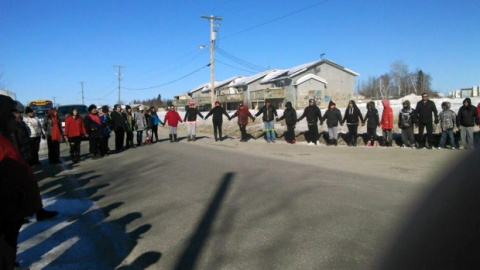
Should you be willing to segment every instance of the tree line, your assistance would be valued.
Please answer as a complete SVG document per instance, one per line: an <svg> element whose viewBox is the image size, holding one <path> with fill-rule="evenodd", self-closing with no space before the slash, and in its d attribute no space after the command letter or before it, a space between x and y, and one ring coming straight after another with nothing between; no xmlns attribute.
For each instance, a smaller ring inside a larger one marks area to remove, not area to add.
<svg viewBox="0 0 480 270"><path fill-rule="evenodd" d="M153 107L152 106L158 109L159 108L164 108L169 106L172 104L172 100L168 99L162 99L161 94L160 94L155 98L154 98L143 100L133 100L132 104L141 104L145 105L149 107Z"/></svg>
<svg viewBox="0 0 480 270"><path fill-rule="evenodd" d="M359 82L357 93L371 99L383 99L395 97L396 98L412 94L420 95L423 93L427 93L433 97L438 97L438 92L431 88L432 77L420 69L410 71L407 65L401 61L395 61L391 66L389 72L379 76L370 76L367 80Z"/></svg>

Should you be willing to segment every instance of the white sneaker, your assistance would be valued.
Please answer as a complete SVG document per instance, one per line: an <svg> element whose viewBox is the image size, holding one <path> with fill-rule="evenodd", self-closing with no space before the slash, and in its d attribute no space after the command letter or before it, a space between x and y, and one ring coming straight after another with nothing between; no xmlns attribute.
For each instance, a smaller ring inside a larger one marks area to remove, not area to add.
<svg viewBox="0 0 480 270"><path fill-rule="evenodd" d="M457 150L457 148L455 147L450 148L453 150Z"/></svg>
<svg viewBox="0 0 480 270"><path fill-rule="evenodd" d="M306 145L316 145L312 142L310 142Z"/></svg>
<svg viewBox="0 0 480 270"><path fill-rule="evenodd" d="M441 150L442 150L442 147L439 147L436 149Z"/></svg>

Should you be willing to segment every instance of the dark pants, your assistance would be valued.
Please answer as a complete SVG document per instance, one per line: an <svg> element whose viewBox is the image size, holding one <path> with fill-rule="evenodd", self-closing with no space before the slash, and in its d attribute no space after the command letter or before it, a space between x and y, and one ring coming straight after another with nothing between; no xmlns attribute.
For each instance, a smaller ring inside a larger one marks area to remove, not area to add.
<svg viewBox="0 0 480 270"><path fill-rule="evenodd" d="M367 139L371 141L372 141L372 142L377 140L377 136L376 131L377 127L367 127Z"/></svg>
<svg viewBox="0 0 480 270"><path fill-rule="evenodd" d="M316 124L309 124L308 127L309 135L307 139L308 142L312 142L316 144L319 138L318 125Z"/></svg>
<svg viewBox="0 0 480 270"><path fill-rule="evenodd" d="M0 264L0 268L3 269L2 267L4 266L8 267L5 269L14 269L13 267L16 260L16 254L18 239L19 232L22 224L22 220L11 221L4 218L0 219L0 237L4 237L4 243L0 243L0 247L1 257L6 259L6 265ZM8 250L3 250L2 244L6 244L6 249Z"/></svg>
<svg viewBox="0 0 480 270"><path fill-rule="evenodd" d="M414 137L413 128L411 127L407 128L402 129L401 134L402 138L402 142L405 146L409 146L410 147L415 145L415 141Z"/></svg>
<svg viewBox="0 0 480 270"><path fill-rule="evenodd" d="M107 155L109 153L109 149L108 145L109 137L111 136L104 136L101 138L100 145L100 155Z"/></svg>
<svg viewBox="0 0 480 270"><path fill-rule="evenodd" d="M158 141L158 125L153 125L152 130L153 134L155 137L156 141ZM153 140L153 135L152 138Z"/></svg>
<svg viewBox="0 0 480 270"><path fill-rule="evenodd" d="M116 129L118 130L114 130L115 134L115 150L122 150L124 144L125 132L123 129Z"/></svg>
<svg viewBox="0 0 480 270"><path fill-rule="evenodd" d="M287 142L293 142L295 139L295 134L294 129L295 131L295 125L287 125L287 130L285 134L285 138Z"/></svg>
<svg viewBox="0 0 480 270"><path fill-rule="evenodd" d="M133 131L127 131L126 134L126 148L134 147L133 138L134 138Z"/></svg>
<svg viewBox="0 0 480 270"><path fill-rule="evenodd" d="M30 139L32 148L31 146L32 151L31 156L31 160L32 164L40 164L39 159L39 153L40 147L41 137L31 137Z"/></svg>
<svg viewBox="0 0 480 270"><path fill-rule="evenodd" d="M92 155L96 156L99 155L100 146L101 138L89 138L89 151Z"/></svg>
<svg viewBox="0 0 480 270"><path fill-rule="evenodd" d="M136 132L137 134L137 144L139 147L142 143L143 135L143 130L140 130Z"/></svg>
<svg viewBox="0 0 480 270"><path fill-rule="evenodd" d="M348 139L349 137L349 142L348 140L349 145L353 145L356 146L358 131L358 124L354 124L350 125L347 124L347 126L349 134Z"/></svg>
<svg viewBox="0 0 480 270"><path fill-rule="evenodd" d="M240 130L241 134L241 140L242 140L246 141L247 139L246 125L239 125Z"/></svg>
<svg viewBox="0 0 480 270"><path fill-rule="evenodd" d="M213 124L214 132L214 136L217 141L217 132L218 130L219 138L220 139L222 139L222 122L212 122Z"/></svg>
<svg viewBox="0 0 480 270"><path fill-rule="evenodd" d="M70 155L72 156L76 154L80 154L80 151L81 137L79 136L75 137L72 137L68 138L69 143L70 147Z"/></svg>
<svg viewBox="0 0 480 270"><path fill-rule="evenodd" d="M59 159L60 157L60 141L53 141L51 136L47 136L48 155L49 162L51 162L56 163L60 161Z"/></svg>
<svg viewBox="0 0 480 270"><path fill-rule="evenodd" d="M418 126L418 132L420 145L421 147L425 146L425 142L426 142L423 135L424 133L424 128L426 128L428 143L429 143L429 147L431 147L433 146L432 141L433 143L433 127L432 123L428 123L424 124L425 123L419 123Z"/></svg>

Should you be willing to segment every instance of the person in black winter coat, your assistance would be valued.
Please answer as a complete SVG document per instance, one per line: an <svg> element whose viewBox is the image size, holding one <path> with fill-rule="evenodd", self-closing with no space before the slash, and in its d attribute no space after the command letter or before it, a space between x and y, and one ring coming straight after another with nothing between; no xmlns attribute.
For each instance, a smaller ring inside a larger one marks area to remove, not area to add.
<svg viewBox="0 0 480 270"><path fill-rule="evenodd" d="M84 118L84 122L85 130L89 139L89 150L92 156L92 159L97 159L101 157L100 152L100 147L103 131L102 124L97 112L96 106L92 104L88 108L89 114Z"/></svg>
<svg viewBox="0 0 480 270"><path fill-rule="evenodd" d="M215 107L211 109L204 119L206 120L210 115L213 115L212 120L214 132L215 141L221 141L223 140L222 135L222 131L223 115L225 115L230 122L230 117L226 111L225 108L222 107L220 102L216 100L215 105ZM218 138L217 136L217 131L219 136Z"/></svg>
<svg viewBox="0 0 480 270"><path fill-rule="evenodd" d="M434 123L437 124L439 123L438 114L436 106L434 102L428 99L428 94L423 92L422 96L422 100L417 103L415 110L416 118L416 122L418 126L419 144L419 148L423 148L425 145L425 141L423 137L424 128L426 128L428 140L428 149L432 149L433 143L433 133L432 112L434 117Z"/></svg>
<svg viewBox="0 0 480 270"><path fill-rule="evenodd" d="M466 98L463 102L463 106L460 107L458 113L458 119L457 124L460 131L460 142L464 149L474 149L473 130L475 125L480 125L478 113L476 107L472 105L470 98Z"/></svg>
<svg viewBox="0 0 480 270"><path fill-rule="evenodd" d="M330 100L328 109L325 112L323 116L322 121L323 123L326 119L328 130L329 136L329 140L327 144L328 145L337 145L338 137L338 124L342 125L343 126L342 118L340 110L336 108L336 104L332 101L331 102Z"/></svg>
<svg viewBox="0 0 480 270"><path fill-rule="evenodd" d="M295 131L294 133L296 122L297 124L297 114L295 110L293 107L291 102L288 102L285 104L286 108L282 116L281 117L276 119L277 122L282 120L285 119L286 127L287 125L287 130L285 134L285 139L287 143L295 144L296 140L295 139Z"/></svg>
<svg viewBox="0 0 480 270"><path fill-rule="evenodd" d="M364 121L367 122L367 146L378 146L376 130L378 125L380 124L378 111L375 107L375 103L374 101L370 101L367 105L367 113L366 113Z"/></svg>
<svg viewBox="0 0 480 270"><path fill-rule="evenodd" d="M186 124L188 141L196 141L196 131L197 115L203 119L205 118L203 116L197 108L193 101L190 101L190 104L188 109L187 109L183 120Z"/></svg>
<svg viewBox="0 0 480 270"><path fill-rule="evenodd" d="M111 120L111 129L114 131L115 135L115 150L118 152L122 150L123 148L124 141L125 135L125 126L126 121L124 116L121 111L122 110L120 105L119 104L115 104L113 108L113 112L110 114Z"/></svg>
<svg viewBox="0 0 480 270"><path fill-rule="evenodd" d="M364 120L362 114L360 110L357 106L354 100L350 100L348 104L348 106L345 110L345 113L343 119L343 123L347 122L348 134L348 146L355 146L357 145L357 141L358 127L360 120L362 124L363 127L364 123Z"/></svg>
<svg viewBox="0 0 480 270"><path fill-rule="evenodd" d="M414 110L410 107L410 101L406 99L403 103L403 108L400 112L399 115L398 126L401 130L402 142L402 146L405 147L415 147L415 142L413 129L414 129L415 114Z"/></svg>
<svg viewBox="0 0 480 270"><path fill-rule="evenodd" d="M263 114L263 120L265 127L265 131L267 140L267 144L271 142L275 143L276 136L274 126L274 120L277 116L277 113L275 108L271 105L270 101L266 100L266 105L261 108L256 114L255 117L259 116L259 115Z"/></svg>
<svg viewBox="0 0 480 270"><path fill-rule="evenodd" d="M302 115L297 121L298 122L302 120L302 119L306 117L307 119L309 136L307 136L307 141L309 145L313 144L317 145L318 140L319 136L318 127L317 125L319 121L321 126L323 124L322 119L322 117L320 109L316 106L315 101L314 99L310 99L309 102L309 106L306 107Z"/></svg>

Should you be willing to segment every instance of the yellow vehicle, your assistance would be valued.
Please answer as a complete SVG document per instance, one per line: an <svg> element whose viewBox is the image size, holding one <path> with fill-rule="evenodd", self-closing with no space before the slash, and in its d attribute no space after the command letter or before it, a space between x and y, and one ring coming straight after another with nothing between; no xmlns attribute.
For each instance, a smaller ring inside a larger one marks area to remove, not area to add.
<svg viewBox="0 0 480 270"><path fill-rule="evenodd" d="M38 100L33 100L26 105L33 109L33 111L41 110L44 109L48 109L53 108L53 102L49 100L43 99L36 99Z"/></svg>

